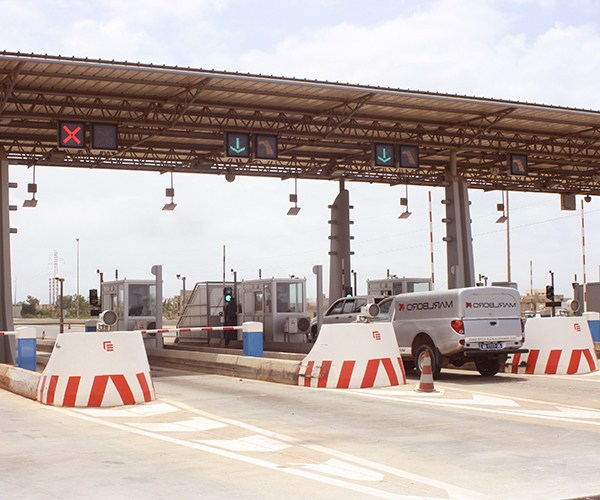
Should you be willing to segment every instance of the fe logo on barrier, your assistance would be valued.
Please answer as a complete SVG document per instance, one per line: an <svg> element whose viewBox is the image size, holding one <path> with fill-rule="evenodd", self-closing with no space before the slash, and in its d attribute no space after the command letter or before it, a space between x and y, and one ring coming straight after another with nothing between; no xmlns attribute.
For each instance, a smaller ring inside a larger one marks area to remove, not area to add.
<svg viewBox="0 0 600 500"><path fill-rule="evenodd" d="M60 121L58 125L58 146L62 148L86 148L85 139L85 124L81 122Z"/></svg>

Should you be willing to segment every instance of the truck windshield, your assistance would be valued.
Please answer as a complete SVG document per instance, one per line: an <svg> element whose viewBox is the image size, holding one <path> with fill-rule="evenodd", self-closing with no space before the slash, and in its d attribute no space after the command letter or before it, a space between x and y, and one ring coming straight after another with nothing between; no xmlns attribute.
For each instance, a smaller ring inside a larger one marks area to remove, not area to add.
<svg viewBox="0 0 600 500"><path fill-rule="evenodd" d="M373 318L372 321L391 321L391 306L393 302L393 298L388 298L378 303L380 311L378 315Z"/></svg>

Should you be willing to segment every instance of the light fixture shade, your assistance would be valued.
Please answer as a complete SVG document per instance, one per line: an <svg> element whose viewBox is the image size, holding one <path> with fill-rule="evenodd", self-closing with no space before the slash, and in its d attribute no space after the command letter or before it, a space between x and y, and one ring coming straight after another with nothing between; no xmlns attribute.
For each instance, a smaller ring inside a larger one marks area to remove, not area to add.
<svg viewBox="0 0 600 500"><path fill-rule="evenodd" d="M401 213L398 218L401 219L405 219L409 218L412 214L412 212L409 212L407 209L406 211Z"/></svg>
<svg viewBox="0 0 600 500"><path fill-rule="evenodd" d="M503 214L496 220L496 223L505 223L508 219L508 217L507 216Z"/></svg>
<svg viewBox="0 0 600 500"><path fill-rule="evenodd" d="M164 205L162 209L164 211L173 211L176 207L178 205L172 202Z"/></svg>
<svg viewBox="0 0 600 500"><path fill-rule="evenodd" d="M29 200L24 200L23 205L23 207L36 207L37 205L38 200L34 199L27 199Z"/></svg>
<svg viewBox="0 0 600 500"><path fill-rule="evenodd" d="M301 209L301 207L293 206L295 207L290 207L290 208L287 213L287 215L294 216L296 216L299 212Z"/></svg>

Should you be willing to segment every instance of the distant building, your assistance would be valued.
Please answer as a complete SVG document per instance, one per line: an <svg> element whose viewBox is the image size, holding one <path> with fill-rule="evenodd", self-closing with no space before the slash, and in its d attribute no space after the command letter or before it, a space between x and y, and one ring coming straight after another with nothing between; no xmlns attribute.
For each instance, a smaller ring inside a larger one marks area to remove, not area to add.
<svg viewBox="0 0 600 500"><path fill-rule="evenodd" d="M549 300L546 296L546 289L534 289L521 296L521 315L534 315L539 314L544 315L551 312L551 307L547 307L546 304ZM565 298L563 294L555 294L555 302L563 302Z"/></svg>

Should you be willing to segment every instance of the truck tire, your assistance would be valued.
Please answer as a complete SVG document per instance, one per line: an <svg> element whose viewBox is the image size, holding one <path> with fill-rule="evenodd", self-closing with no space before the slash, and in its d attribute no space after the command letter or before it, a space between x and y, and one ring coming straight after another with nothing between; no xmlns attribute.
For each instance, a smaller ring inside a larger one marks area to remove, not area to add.
<svg viewBox="0 0 600 500"><path fill-rule="evenodd" d="M432 374L434 379L439 377L441 368L437 360L437 357L435 353L435 348L432 344L424 343L419 346L416 351L415 356L415 368L419 377L421 376L422 359L426 350L427 352L428 350L431 361Z"/></svg>
<svg viewBox="0 0 600 500"><path fill-rule="evenodd" d="M474 360L477 369L480 374L485 377L490 377L496 375L500 369L500 360L497 358L477 358Z"/></svg>

